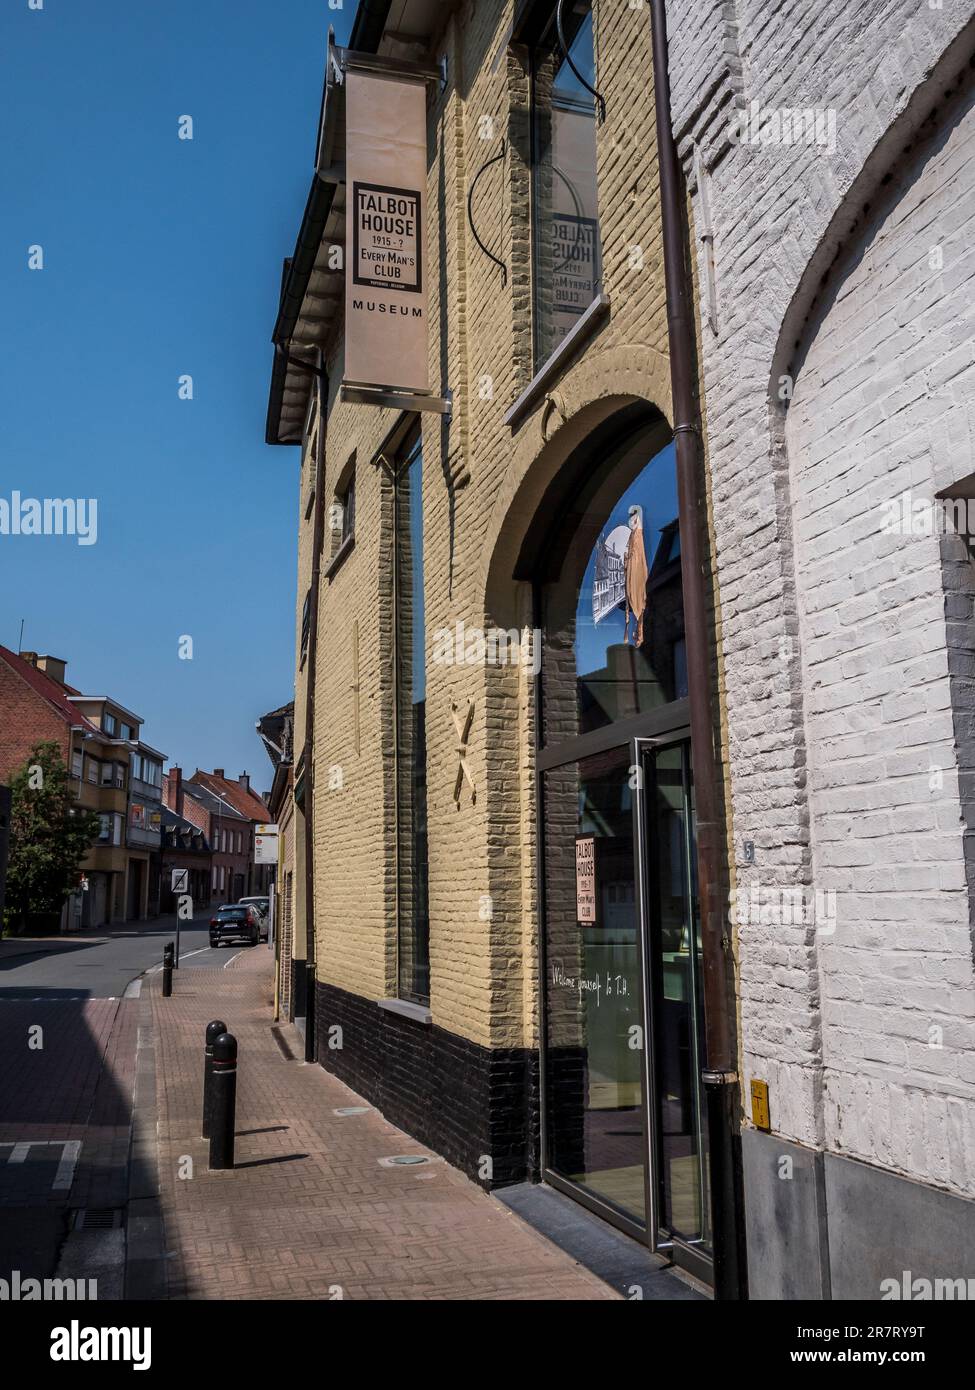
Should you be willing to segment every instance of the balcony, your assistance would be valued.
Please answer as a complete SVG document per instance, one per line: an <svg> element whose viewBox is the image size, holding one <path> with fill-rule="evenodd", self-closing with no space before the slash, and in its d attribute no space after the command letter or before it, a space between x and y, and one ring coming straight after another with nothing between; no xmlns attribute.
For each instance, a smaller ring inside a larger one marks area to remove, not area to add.
<svg viewBox="0 0 975 1390"><path fill-rule="evenodd" d="M82 808L98 812L119 812L124 816L127 810L128 800L125 788L110 784L96 784L72 776L71 780L77 802Z"/></svg>

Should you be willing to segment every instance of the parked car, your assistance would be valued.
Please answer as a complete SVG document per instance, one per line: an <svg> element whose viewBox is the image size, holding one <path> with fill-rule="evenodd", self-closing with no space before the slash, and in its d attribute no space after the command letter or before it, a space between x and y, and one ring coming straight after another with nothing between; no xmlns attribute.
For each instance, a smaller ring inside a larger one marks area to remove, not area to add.
<svg viewBox="0 0 975 1390"><path fill-rule="evenodd" d="M256 909L251 905L245 904L223 905L210 920L209 931L210 947L216 947L225 941L242 940L251 945L257 945L261 936L261 921Z"/></svg>
<svg viewBox="0 0 975 1390"><path fill-rule="evenodd" d="M239 903L255 906L261 918L261 941L267 941L269 933L270 899L268 895L255 895L241 898Z"/></svg>

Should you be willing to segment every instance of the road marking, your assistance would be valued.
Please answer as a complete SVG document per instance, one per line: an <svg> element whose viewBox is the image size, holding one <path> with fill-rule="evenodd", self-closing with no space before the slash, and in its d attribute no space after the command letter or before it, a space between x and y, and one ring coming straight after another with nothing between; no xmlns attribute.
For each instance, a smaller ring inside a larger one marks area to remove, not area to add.
<svg viewBox="0 0 975 1390"><path fill-rule="evenodd" d="M180 959L182 961L198 954L201 954L211 949L209 946L188 952L181 952ZM163 964L159 964L144 972L148 975L158 973L163 969Z"/></svg>
<svg viewBox="0 0 975 1390"><path fill-rule="evenodd" d="M11 1152L7 1160L8 1165L25 1163L32 1148L45 1147L61 1147L62 1151L51 1190L60 1191L70 1190L73 1181L74 1171L78 1161L82 1147L81 1140L36 1140L34 1141L0 1141L0 1148L9 1147Z"/></svg>
<svg viewBox="0 0 975 1390"><path fill-rule="evenodd" d="M51 1190L69 1190L72 1184L74 1172L81 1149L81 1141L71 1140L64 1143L62 1151L62 1155Z"/></svg>
<svg viewBox="0 0 975 1390"><path fill-rule="evenodd" d="M243 953L239 951L226 961L223 967L225 969L236 959Z"/></svg>
<svg viewBox="0 0 975 1390"><path fill-rule="evenodd" d="M127 1000L130 999L137 999L141 997L142 982L141 978L137 978L129 983L124 992L123 998Z"/></svg>

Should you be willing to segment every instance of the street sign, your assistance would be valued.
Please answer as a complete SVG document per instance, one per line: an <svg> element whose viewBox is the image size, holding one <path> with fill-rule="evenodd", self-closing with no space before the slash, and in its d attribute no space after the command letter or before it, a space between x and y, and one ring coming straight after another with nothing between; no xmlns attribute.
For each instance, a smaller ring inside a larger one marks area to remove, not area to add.
<svg viewBox="0 0 975 1390"><path fill-rule="evenodd" d="M172 892L175 894L181 894L189 892L189 869L181 869L173 868L171 872L172 876Z"/></svg>
<svg viewBox="0 0 975 1390"><path fill-rule="evenodd" d="M278 825L260 823L255 825L254 850L254 864L278 864Z"/></svg>

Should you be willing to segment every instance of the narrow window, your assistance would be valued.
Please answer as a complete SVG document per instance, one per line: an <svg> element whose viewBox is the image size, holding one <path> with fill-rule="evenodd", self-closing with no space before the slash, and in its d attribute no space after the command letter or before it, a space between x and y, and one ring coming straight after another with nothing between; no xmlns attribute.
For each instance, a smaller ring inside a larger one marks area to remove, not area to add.
<svg viewBox="0 0 975 1390"><path fill-rule="evenodd" d="M355 476L354 470L338 499L342 508L341 542L345 543L353 538L355 525Z"/></svg>
<svg viewBox="0 0 975 1390"><path fill-rule="evenodd" d="M564 50L557 29L555 11L532 52L531 83L533 126L534 282L534 339L536 368L551 355L600 292L602 271L598 214L595 99L576 73L580 74L591 87L597 86L592 7L588 0L563 5Z"/></svg>
<svg viewBox="0 0 975 1390"><path fill-rule="evenodd" d="M302 662L306 656L308 648L310 627L310 609L311 593L310 588L305 597L302 612L301 634L300 643L300 651Z"/></svg>
<svg viewBox="0 0 975 1390"><path fill-rule="evenodd" d="M425 701L425 638L422 483L423 479L421 440L418 434L407 446L397 467L394 493L395 576L394 593L396 660L396 765L398 824L397 865L399 890L398 963L399 996L405 1000L426 1005L430 998Z"/></svg>

